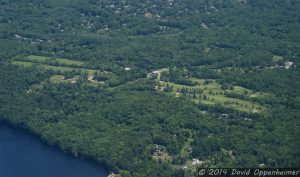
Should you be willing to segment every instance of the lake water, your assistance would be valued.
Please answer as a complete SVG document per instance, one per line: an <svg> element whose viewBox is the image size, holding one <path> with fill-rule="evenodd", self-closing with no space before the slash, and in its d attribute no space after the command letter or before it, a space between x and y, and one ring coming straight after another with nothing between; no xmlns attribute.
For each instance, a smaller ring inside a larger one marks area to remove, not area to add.
<svg viewBox="0 0 300 177"><path fill-rule="evenodd" d="M58 149L50 146L44 143L37 138L25 132L25 131L13 128L5 124L0 124L0 177L107 177L108 171L91 162L87 160L76 158L70 155L64 153Z"/></svg>

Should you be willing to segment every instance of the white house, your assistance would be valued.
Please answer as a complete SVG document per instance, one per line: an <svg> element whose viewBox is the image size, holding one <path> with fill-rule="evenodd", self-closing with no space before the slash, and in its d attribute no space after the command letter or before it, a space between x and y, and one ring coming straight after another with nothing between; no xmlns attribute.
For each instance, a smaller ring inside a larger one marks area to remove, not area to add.
<svg viewBox="0 0 300 177"><path fill-rule="evenodd" d="M198 159L192 159L192 165L195 165L200 164L200 160Z"/></svg>
<svg viewBox="0 0 300 177"><path fill-rule="evenodd" d="M285 69L291 69L292 65L293 67L294 62L286 61L285 64Z"/></svg>

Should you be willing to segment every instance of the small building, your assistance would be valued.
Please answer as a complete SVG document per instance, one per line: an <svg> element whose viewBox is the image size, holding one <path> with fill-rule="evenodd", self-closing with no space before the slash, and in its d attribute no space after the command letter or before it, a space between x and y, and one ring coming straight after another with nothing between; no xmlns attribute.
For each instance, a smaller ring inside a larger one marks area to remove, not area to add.
<svg viewBox="0 0 300 177"><path fill-rule="evenodd" d="M153 71L152 73L153 75L157 75L161 74L161 71Z"/></svg>
<svg viewBox="0 0 300 177"><path fill-rule="evenodd" d="M260 164L259 165L260 168L265 168L267 166L263 163L262 163Z"/></svg>
<svg viewBox="0 0 300 177"><path fill-rule="evenodd" d="M291 69L294 63L295 62L286 61L285 64L285 69Z"/></svg>
<svg viewBox="0 0 300 177"><path fill-rule="evenodd" d="M125 66L125 71L130 71L131 69L132 68L126 67Z"/></svg>
<svg viewBox="0 0 300 177"><path fill-rule="evenodd" d="M153 71L149 73L148 74L149 79L151 76L151 78L160 80L160 78L163 72L167 72L170 70L167 68L164 68L160 69Z"/></svg>
<svg viewBox="0 0 300 177"><path fill-rule="evenodd" d="M188 166L184 165L180 167L182 168L180 169L186 170L188 168L186 167Z"/></svg>
<svg viewBox="0 0 300 177"><path fill-rule="evenodd" d="M192 165L197 165L201 163L199 159L192 159Z"/></svg>
<svg viewBox="0 0 300 177"><path fill-rule="evenodd" d="M208 29L208 27L205 23L201 23L201 28L206 29Z"/></svg>
<svg viewBox="0 0 300 177"><path fill-rule="evenodd" d="M165 146L157 144L154 144L155 149L158 150L163 151L167 148Z"/></svg>
<svg viewBox="0 0 300 177"><path fill-rule="evenodd" d="M163 156L166 152L166 147L162 145L154 144L154 150L153 155L158 156L156 157Z"/></svg>
<svg viewBox="0 0 300 177"><path fill-rule="evenodd" d="M144 17L147 18L153 18L153 14L149 12L148 12L144 14Z"/></svg>
<svg viewBox="0 0 300 177"><path fill-rule="evenodd" d="M161 87L160 91L163 91L161 92L166 91L166 87Z"/></svg>
<svg viewBox="0 0 300 177"><path fill-rule="evenodd" d="M191 161L192 165L199 166L200 166L206 163L203 161L198 160L200 159L192 159L192 163Z"/></svg>
<svg viewBox="0 0 300 177"><path fill-rule="evenodd" d="M227 119L229 115L227 114L219 114L219 119L224 119L222 118Z"/></svg>
<svg viewBox="0 0 300 177"><path fill-rule="evenodd" d="M161 75L161 71L156 70L158 71L153 71L149 74L150 76L150 77L154 78L158 78L159 79Z"/></svg>

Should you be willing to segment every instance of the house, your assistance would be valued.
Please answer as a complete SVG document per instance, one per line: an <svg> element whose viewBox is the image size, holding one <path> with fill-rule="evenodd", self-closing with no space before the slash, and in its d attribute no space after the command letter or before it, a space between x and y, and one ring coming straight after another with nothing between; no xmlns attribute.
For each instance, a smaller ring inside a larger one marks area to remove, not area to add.
<svg viewBox="0 0 300 177"><path fill-rule="evenodd" d="M149 73L148 74L149 79L151 77L155 79L158 79L159 80L163 72L169 72L169 68L164 68L160 69L153 71Z"/></svg>
<svg viewBox="0 0 300 177"><path fill-rule="evenodd" d="M166 87L161 87L160 91L162 91L162 92L166 90Z"/></svg>
<svg viewBox="0 0 300 177"><path fill-rule="evenodd" d="M161 74L161 71L160 71L156 70L158 71L153 71L152 73L153 75L157 75Z"/></svg>
<svg viewBox="0 0 300 177"><path fill-rule="evenodd" d="M263 163L262 163L258 165L260 166L258 167L262 168L266 168L266 165Z"/></svg>
<svg viewBox="0 0 300 177"><path fill-rule="evenodd" d="M293 67L294 62L286 61L285 64L285 69L291 69L292 65Z"/></svg>
<svg viewBox="0 0 300 177"><path fill-rule="evenodd" d="M199 159L192 159L192 165L197 165L201 163Z"/></svg>
<svg viewBox="0 0 300 177"><path fill-rule="evenodd" d="M130 71L131 69L132 68L126 67L125 66L125 71Z"/></svg>
<svg viewBox="0 0 300 177"><path fill-rule="evenodd" d="M208 27L205 23L201 23L201 28L206 29L208 29Z"/></svg>
<svg viewBox="0 0 300 177"><path fill-rule="evenodd" d="M161 75L161 71L155 70L157 71L151 71L153 72L149 73L149 76L153 78L158 78L159 79Z"/></svg>
<svg viewBox="0 0 300 177"><path fill-rule="evenodd" d="M227 114L219 114L219 119L227 119L229 115Z"/></svg>
<svg viewBox="0 0 300 177"><path fill-rule="evenodd" d="M188 166L184 165L180 167L182 168L180 169L186 170L188 168L186 167Z"/></svg>
<svg viewBox="0 0 300 177"><path fill-rule="evenodd" d="M192 165L202 165L206 162L202 161L198 160L200 159L192 159Z"/></svg>
<svg viewBox="0 0 300 177"><path fill-rule="evenodd" d="M159 79L161 75L162 72L157 70L158 71L153 71L149 74L151 77L155 77Z"/></svg>
<svg viewBox="0 0 300 177"><path fill-rule="evenodd" d="M154 154L156 156L163 156L166 152L166 147L162 145L154 144L154 151L155 149Z"/></svg>

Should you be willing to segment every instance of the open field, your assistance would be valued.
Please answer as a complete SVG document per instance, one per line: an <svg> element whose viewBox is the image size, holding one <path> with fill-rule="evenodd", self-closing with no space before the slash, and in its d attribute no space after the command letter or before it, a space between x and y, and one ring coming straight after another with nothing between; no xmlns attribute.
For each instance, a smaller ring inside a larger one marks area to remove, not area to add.
<svg viewBox="0 0 300 177"><path fill-rule="evenodd" d="M61 75L54 75L49 79L53 83L66 83L64 82L72 83L76 83L85 72L87 75L87 81L90 81L86 84L93 86L103 85L105 83L102 81L98 81L94 79L95 75L104 74L109 75L109 79L115 79L115 74L107 72L103 72L101 73L99 72L101 71L92 69L84 68L83 62L81 62L65 59L55 59L55 61L61 63L59 64L63 64L63 66L55 66L54 63L48 60L52 60L48 57L38 56L31 55L22 60L16 60L11 62L11 64L20 65L20 66L29 67L37 67L42 68L47 70L51 70L59 72L66 72L65 74ZM74 71L78 72L80 73L70 74L74 76L72 76L71 79L69 74L68 80L67 78L66 80L66 75L68 75L68 72L72 72Z"/></svg>
<svg viewBox="0 0 300 177"><path fill-rule="evenodd" d="M272 58L272 60L276 62L276 61L280 61L283 60L283 57L278 55L274 55Z"/></svg>
<svg viewBox="0 0 300 177"><path fill-rule="evenodd" d="M55 83L60 82L66 78L62 75L55 75L51 77L50 80L51 81Z"/></svg>
<svg viewBox="0 0 300 177"><path fill-rule="evenodd" d="M41 64L32 62L20 61L14 61L10 63L20 65L22 66L29 67L36 65L37 67L41 67L47 69L53 70L55 71L70 72L75 70L76 71L83 72L87 72L89 74L94 74L94 73L99 71L95 70L82 68L76 68L61 66L54 66L45 64Z"/></svg>
<svg viewBox="0 0 300 177"><path fill-rule="evenodd" d="M253 112L259 112L266 108L257 103L247 100L225 96L225 92L228 93L233 93L247 98L256 97L261 97L265 95L264 93L255 93L251 90L238 86L234 86L231 90L229 89L223 90L220 84L215 80L211 79L207 80L201 79L197 79L193 78L191 80L197 83L195 86L188 86L174 83L170 82L160 82L160 88L164 87L169 86L173 88L171 93L177 97L181 96L185 96L197 103L202 104L212 105L216 104L220 104L224 106L242 111Z"/></svg>
<svg viewBox="0 0 300 177"><path fill-rule="evenodd" d="M74 84L75 83L79 80L80 76L76 76L70 79L66 79L65 76L61 75L55 75L51 77L50 76L50 80L51 82L56 84L61 83L70 83Z"/></svg>
<svg viewBox="0 0 300 177"><path fill-rule="evenodd" d="M82 66L86 63L80 61L70 60L71 59L58 58L54 58L42 56L32 55L28 55L30 56L25 57L25 60L29 62L33 62L46 63L46 62L53 63L57 63L66 65L75 66Z"/></svg>

